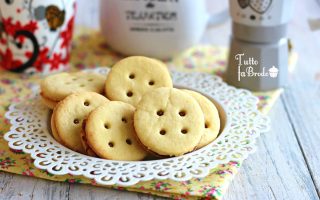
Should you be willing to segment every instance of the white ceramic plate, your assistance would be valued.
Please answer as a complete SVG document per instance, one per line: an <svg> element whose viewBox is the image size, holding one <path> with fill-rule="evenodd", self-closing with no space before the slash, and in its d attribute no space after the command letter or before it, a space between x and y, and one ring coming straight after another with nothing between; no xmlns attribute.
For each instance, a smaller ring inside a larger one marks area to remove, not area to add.
<svg viewBox="0 0 320 200"><path fill-rule="evenodd" d="M141 181L145 181L153 179L171 179L177 181L184 181L194 178L201 178L207 176L211 170L220 164L227 163L230 161L243 161L255 148L255 142L260 133L268 131L269 127L269 119L261 114L257 109L257 105L258 99L252 95L249 91L235 88L227 85L219 77L202 73L185 73L173 71L171 73L175 87L191 89L200 92L215 102L218 106L223 128L218 138L207 146L195 151L182 156L164 159L143 161L115 161L90 157L73 151L63 146L54 140L49 131L50 110L43 105L38 96L18 104L12 104L5 116L7 117L12 125L10 131L3 136L8 142L9 147L16 150L22 150L30 155L34 160L34 164L37 168L45 170L55 175L62 175L66 174L81 175L94 180L98 183L104 185L111 185L115 184L125 186L133 185ZM98 68L94 70L97 73L104 74L108 73L109 68Z"/></svg>

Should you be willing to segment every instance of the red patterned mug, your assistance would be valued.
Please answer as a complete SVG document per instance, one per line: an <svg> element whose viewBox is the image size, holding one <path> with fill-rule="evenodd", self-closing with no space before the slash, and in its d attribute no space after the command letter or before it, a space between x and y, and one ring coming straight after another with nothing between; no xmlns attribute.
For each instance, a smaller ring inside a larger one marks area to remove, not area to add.
<svg viewBox="0 0 320 200"><path fill-rule="evenodd" d="M46 74L55 71L60 71L67 68L70 56L70 52L73 28L75 14L76 0L71 0L2 0L0 3L1 22L0 27L0 67L15 72L40 72Z"/></svg>

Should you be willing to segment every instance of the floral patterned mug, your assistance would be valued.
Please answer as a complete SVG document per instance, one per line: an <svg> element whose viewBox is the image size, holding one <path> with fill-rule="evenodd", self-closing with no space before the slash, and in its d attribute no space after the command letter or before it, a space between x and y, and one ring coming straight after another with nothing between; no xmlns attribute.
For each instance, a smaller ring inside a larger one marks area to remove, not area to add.
<svg viewBox="0 0 320 200"><path fill-rule="evenodd" d="M60 71L66 69L69 61L73 28L75 15L76 4L76 0L2 0L0 3L1 24L0 22L0 67L15 72L28 72L26 73L39 72L46 74L55 71Z"/></svg>

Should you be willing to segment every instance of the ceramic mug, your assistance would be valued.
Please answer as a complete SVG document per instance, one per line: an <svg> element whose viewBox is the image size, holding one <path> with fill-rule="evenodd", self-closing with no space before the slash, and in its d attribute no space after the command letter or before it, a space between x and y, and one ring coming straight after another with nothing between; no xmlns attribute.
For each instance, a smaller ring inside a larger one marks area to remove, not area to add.
<svg viewBox="0 0 320 200"><path fill-rule="evenodd" d="M143 55L162 59L169 58L187 48L199 42L207 26L221 21L228 17L227 9L218 14L210 15L207 11L206 0L101 0L100 20L102 32L106 39L108 44L115 50L126 55Z"/></svg>
<svg viewBox="0 0 320 200"><path fill-rule="evenodd" d="M0 67L16 72L40 72L46 74L50 72L63 70L68 66L73 28L76 4L75 0L2 0L0 3L1 21L0 38Z"/></svg>

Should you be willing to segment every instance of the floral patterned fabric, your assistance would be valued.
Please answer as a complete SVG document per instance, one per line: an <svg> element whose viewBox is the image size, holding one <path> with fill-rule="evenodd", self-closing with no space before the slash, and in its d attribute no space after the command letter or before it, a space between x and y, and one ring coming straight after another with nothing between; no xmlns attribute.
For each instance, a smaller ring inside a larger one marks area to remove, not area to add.
<svg viewBox="0 0 320 200"><path fill-rule="evenodd" d="M39 81L40 75L15 74L0 68L0 166L0 170L8 172L57 181L62 181L70 183L81 183L97 185L94 181L80 176L70 176L72 175L56 176L51 174L46 171L35 168L32 158L27 154L9 149L3 136L10 128L9 122L5 119L4 114L11 103L17 103L25 100L32 96ZM139 183L133 186L127 187L111 186L115 189L133 191L180 199L197 199L201 198L208 199L221 199L234 175L236 174L241 164L237 162L229 162L218 167L212 170L210 175L202 179L193 179L189 181L179 182L168 180L159 181L157 180L148 181ZM71 71L79 70L87 68L93 68L97 66L110 66L123 57L121 55L109 49L104 40L98 32L91 30L84 30L79 28L73 43L73 47L71 57ZM226 64L227 48L208 46L197 46L187 50L173 59L166 61L169 66L178 70L189 71L198 71L210 73L218 75L222 75ZM278 97L282 90L277 90L268 92L255 94L260 100L258 107L262 112L267 113L273 103ZM291 56L291 65L294 65L296 56Z"/></svg>

